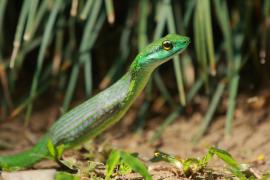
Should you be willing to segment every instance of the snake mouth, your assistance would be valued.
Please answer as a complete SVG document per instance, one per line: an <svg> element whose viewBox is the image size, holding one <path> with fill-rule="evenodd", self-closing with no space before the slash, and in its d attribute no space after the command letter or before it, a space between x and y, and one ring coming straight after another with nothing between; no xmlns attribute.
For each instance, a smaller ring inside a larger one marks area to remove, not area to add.
<svg viewBox="0 0 270 180"><path fill-rule="evenodd" d="M185 39L181 42L187 46L182 49L184 49L189 45L191 41L189 37L185 37Z"/></svg>

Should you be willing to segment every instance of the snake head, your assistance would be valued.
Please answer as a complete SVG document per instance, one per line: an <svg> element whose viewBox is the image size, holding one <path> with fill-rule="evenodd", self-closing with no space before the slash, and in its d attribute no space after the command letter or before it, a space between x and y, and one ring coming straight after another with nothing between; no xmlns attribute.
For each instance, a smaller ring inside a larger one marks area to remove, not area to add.
<svg viewBox="0 0 270 180"><path fill-rule="evenodd" d="M175 55L180 53L189 45L190 41L189 37L177 35L178 34L168 34L168 35L160 39L156 40L150 44L141 52L140 52L136 58L136 66L141 68L144 67L151 67L155 68L161 64L162 64L167 61Z"/></svg>

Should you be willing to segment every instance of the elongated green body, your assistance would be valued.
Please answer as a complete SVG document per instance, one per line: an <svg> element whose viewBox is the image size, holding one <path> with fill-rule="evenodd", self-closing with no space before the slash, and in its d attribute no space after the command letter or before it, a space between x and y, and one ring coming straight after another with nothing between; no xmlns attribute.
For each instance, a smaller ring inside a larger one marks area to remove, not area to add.
<svg viewBox="0 0 270 180"><path fill-rule="evenodd" d="M9 170L20 169L30 167L37 162L49 155L47 147L48 140L50 139L55 146L64 145L65 149L70 148L83 142L88 139L96 136L122 118L123 116L143 89L148 81L154 69L163 63L169 60L173 55L178 54L188 46L189 42L189 38L174 34L170 34L163 38L155 41L147 46L143 51L138 54L132 63L127 73L115 83L105 90L81 104L62 116L57 121L33 148L25 152L16 155L0 157L0 167Z"/></svg>

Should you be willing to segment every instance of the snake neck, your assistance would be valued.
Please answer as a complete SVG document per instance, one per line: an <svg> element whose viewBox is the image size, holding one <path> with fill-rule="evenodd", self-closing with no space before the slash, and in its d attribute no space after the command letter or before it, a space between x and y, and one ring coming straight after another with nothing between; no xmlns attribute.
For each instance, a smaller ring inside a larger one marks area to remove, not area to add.
<svg viewBox="0 0 270 180"><path fill-rule="evenodd" d="M126 75L130 76L130 79L128 91L127 95L124 101L125 105L127 105L128 108L134 101L142 91L146 85L149 80L150 77L155 68L149 67L139 67L136 63L136 59L131 65Z"/></svg>

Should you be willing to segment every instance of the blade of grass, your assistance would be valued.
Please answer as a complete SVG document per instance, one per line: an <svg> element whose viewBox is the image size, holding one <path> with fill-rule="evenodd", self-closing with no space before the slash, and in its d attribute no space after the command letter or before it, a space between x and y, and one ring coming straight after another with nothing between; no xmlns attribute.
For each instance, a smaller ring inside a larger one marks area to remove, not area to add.
<svg viewBox="0 0 270 180"><path fill-rule="evenodd" d="M4 33L3 22L6 8L7 2L7 0L1 0L0 3L0 33L1 31L0 36L0 63L2 63L3 52L4 42L4 37L5 37Z"/></svg>
<svg viewBox="0 0 270 180"><path fill-rule="evenodd" d="M74 92L79 72L79 69L81 64L85 64L86 61L90 62L90 55L86 52L90 51L91 48L95 39L91 37L92 35L94 25L97 20L98 14L101 8L102 2L103 1L95 1L94 5L93 6L93 10L90 15L85 25L83 34L79 49L80 56L79 57L79 62L74 65L73 66L67 90L65 94L64 102L62 108L62 113L66 112L72 99ZM91 94L92 86L92 82L91 75L89 75L89 71L88 72L86 68L85 74L86 72L85 77L89 78L87 80L85 85L86 89L86 95L90 95ZM92 65L90 64L85 65L88 66L87 68L89 69L89 65Z"/></svg>
<svg viewBox="0 0 270 180"><path fill-rule="evenodd" d="M85 78L86 92L86 96L88 96L89 97L92 93L92 62L91 53L89 53L89 57L87 57L88 61L85 61ZM105 14L103 11L100 16L98 18L95 26L93 27L91 39L89 41L89 48L92 48L98 36L103 24L105 21Z"/></svg>
<svg viewBox="0 0 270 180"><path fill-rule="evenodd" d="M265 17L267 18L268 17L269 19L270 11L270 1L266 1L268 0L264 1L263 9L264 7L263 12Z"/></svg>
<svg viewBox="0 0 270 180"><path fill-rule="evenodd" d="M53 6L53 8L46 25L44 34L43 36L41 45L38 56L37 63L36 71L35 71L31 87L30 93L30 97L34 97L35 96L38 85L38 82L40 74L42 70L43 60L44 62L45 51L50 41L53 28L55 22L59 11L62 4L62 0L56 0ZM26 114L25 125L28 125L29 122L29 118L32 112L33 104L33 102L28 105Z"/></svg>
<svg viewBox="0 0 270 180"><path fill-rule="evenodd" d="M207 112L199 129L197 134L194 136L193 141L194 142L198 142L199 139L203 136L211 122L211 121L221 99L223 93L226 86L225 82L223 81L221 81L218 85L212 99Z"/></svg>
<svg viewBox="0 0 270 180"><path fill-rule="evenodd" d="M125 25L121 34L120 43L120 54L118 58L116 60L114 64L109 70L99 85L100 89L104 89L112 82L119 78L119 75L123 66L129 55L130 49L130 39L132 28L134 24L134 15L135 11L133 10L136 9L132 6L128 11L128 15L127 16Z"/></svg>
<svg viewBox="0 0 270 180"><path fill-rule="evenodd" d="M107 19L110 24L113 24L115 20L115 15L113 1L111 0L105 0L105 4L107 16Z"/></svg>
<svg viewBox="0 0 270 180"><path fill-rule="evenodd" d="M157 26L154 33L154 39L159 39L162 35L163 32L165 28L167 18L166 15L166 2L164 1L162 1L162 3L157 11L159 12L156 20L157 22ZM168 103L169 102L172 107L174 106L174 103L171 96L164 83L157 69L154 73L154 80L159 90L162 94L162 95Z"/></svg>
<svg viewBox="0 0 270 180"><path fill-rule="evenodd" d="M160 38L162 36L166 23L167 19L166 14L167 13L166 10L166 2L164 0L160 3L162 4L158 7L157 12L159 12L156 17L156 22L157 26L156 26L154 34L154 38L153 38L154 40Z"/></svg>
<svg viewBox="0 0 270 180"><path fill-rule="evenodd" d="M5 99L7 103L8 108L11 109L12 109L13 105L12 99L11 97L9 88L8 83L7 75L5 66L1 63L0 64L0 80L3 88L3 92Z"/></svg>
<svg viewBox="0 0 270 180"><path fill-rule="evenodd" d="M140 10L139 14L139 18L138 37L138 51L140 52L144 49L148 42L147 35L147 23L148 13L147 9L148 5L148 0L140 0L139 3L139 10ZM136 128L136 132L141 132L142 128L143 129L145 123L145 119L148 109L149 111L151 96L152 82L152 78L147 85L146 88L145 92L146 96L142 106L139 111L138 116L138 121L137 119L135 130Z"/></svg>
<svg viewBox="0 0 270 180"><path fill-rule="evenodd" d="M229 168L233 174L241 180L245 180L247 179L245 175L242 171L242 169L240 165L229 153L224 150L212 147L210 147L208 152L212 154L214 154L220 159L226 163L229 167Z"/></svg>
<svg viewBox="0 0 270 180"><path fill-rule="evenodd" d="M234 67L233 58L233 51L232 36L229 19L228 10L226 1L218 0L214 2L216 12L218 19L224 38L225 49L228 63L228 69L227 76L231 77L233 72L235 71ZM237 72L233 77L234 78L230 78L229 87L229 99L228 108L226 116L226 118L225 133L227 137L231 134L232 125L233 117L235 106L235 100L237 91L239 76Z"/></svg>
<svg viewBox="0 0 270 180"><path fill-rule="evenodd" d="M263 4L264 9L263 13L264 11L264 16L269 18L270 12L270 1L264 1L264 6Z"/></svg>
<svg viewBox="0 0 270 180"><path fill-rule="evenodd" d="M122 151L121 153L121 157L125 163L129 166L136 172L137 172L142 175L145 180L152 180L152 178L144 164L137 158L127 153Z"/></svg>
<svg viewBox="0 0 270 180"><path fill-rule="evenodd" d="M64 40L64 28L58 28L56 31L55 49L53 60L52 71L52 73L54 76L58 74L59 73L62 59L63 46ZM65 23L65 20L63 16L61 16L57 23L59 27L63 27Z"/></svg>
<svg viewBox="0 0 270 180"><path fill-rule="evenodd" d="M184 29L184 27L182 19L183 19L182 14L183 14L182 9L182 5L180 1L176 1L174 2L173 3L172 10L173 10L176 30L177 33L182 34L187 34L185 33L186 31Z"/></svg>
<svg viewBox="0 0 270 180"><path fill-rule="evenodd" d="M176 108L164 121L155 132L151 139L150 138L150 143L152 143L159 138L164 131L179 115L183 111L183 107L178 107L180 108ZM194 84L191 89L187 95L187 103L190 103L193 98L198 92L201 88L203 84L203 78L199 78Z"/></svg>
<svg viewBox="0 0 270 180"><path fill-rule="evenodd" d="M186 97L184 88L183 77L182 77L183 75L181 71L180 59L179 56L175 56L173 59L174 69L177 82L177 86L179 93L180 101L182 105L186 105ZM171 1L170 0L166 0L167 8L167 21L168 29L170 33L174 33L176 32L175 28L174 17L172 12L173 12L171 5Z"/></svg>
<svg viewBox="0 0 270 180"><path fill-rule="evenodd" d="M112 176L113 171L118 163L119 163L120 159L120 155L121 155L120 151L116 150L112 150L107 160L106 165L106 175L105 180L111 179L110 178L111 174Z"/></svg>
<svg viewBox="0 0 270 180"><path fill-rule="evenodd" d="M80 15L80 19L82 20L86 20L86 19L89 14L94 1L95 0L87 0L87 1L84 8L81 13Z"/></svg>
<svg viewBox="0 0 270 180"><path fill-rule="evenodd" d="M29 9L29 0L25 0L23 3L23 5L20 13L19 18L17 25L16 31L15 38L13 42L13 49L12 54L10 60L10 68L13 68L15 63L15 60L19 50L21 43L22 38L25 25L27 17L27 16Z"/></svg>
<svg viewBox="0 0 270 180"><path fill-rule="evenodd" d="M148 42L147 35L147 19L148 15L147 10L148 4L148 0L140 0L139 5L140 12L139 15L139 20L138 39L139 43L138 45L139 51L142 51L145 46L146 46Z"/></svg>
<svg viewBox="0 0 270 180"><path fill-rule="evenodd" d="M33 26L37 11L38 3L39 5L39 0L29 0L31 1L30 4L28 16L25 32L23 37L25 41L28 41L30 37L30 34L29 33L32 26Z"/></svg>
<svg viewBox="0 0 270 180"><path fill-rule="evenodd" d="M215 6L218 22L221 28L222 32L224 36L224 41L226 53L228 64L228 76L231 72L229 71L232 70L233 66L233 51L232 36L231 31L229 18L228 9L226 1L220 0L216 0L218 1L213 1Z"/></svg>
<svg viewBox="0 0 270 180"><path fill-rule="evenodd" d="M228 108L226 116L226 120L225 133L227 137L230 136L232 129L232 124L235 108L237 91L239 82L239 72L238 72L241 67L241 55L239 52L241 48L243 40L243 38L242 37L239 43L234 47L236 47L236 51L238 51L235 57L233 57L233 48L234 46L232 42L232 34L230 26L228 11L227 5L226 1L225 1L217 0L219 1L215 1L215 5L218 17L219 23L221 27L223 34L225 38L225 48L228 61L228 67L227 77L233 77L228 79L230 79L229 86L229 99Z"/></svg>
<svg viewBox="0 0 270 180"><path fill-rule="evenodd" d="M210 1L208 0L204 0L203 2L202 0L202 5L204 17L205 32L206 42L208 52L208 56L210 65L210 71L211 75L215 76L216 74L216 68L214 52L213 38L212 25L211 16Z"/></svg>
<svg viewBox="0 0 270 180"><path fill-rule="evenodd" d="M194 10L195 9L197 0L190 0L186 2L186 9L184 17L183 23L185 27L186 29L191 21L190 18L191 20L192 13Z"/></svg>
<svg viewBox="0 0 270 180"><path fill-rule="evenodd" d="M85 86L85 91L86 97L90 97L92 93L92 85L93 87L92 78L93 80L92 73L92 55L89 53L86 54L81 56L81 58L85 59L84 64L84 70Z"/></svg>
<svg viewBox="0 0 270 180"><path fill-rule="evenodd" d="M64 44L63 51L63 62L61 66L60 70L66 72L64 73L60 73L59 82L59 90L64 91L66 91L66 86L68 83L69 77L69 73L65 71L69 70L70 66L74 66L73 65L74 60L77 60L77 49L76 47L77 41L75 27L76 29L76 19L70 16L69 15L69 19L67 21L67 30L69 35L69 39L67 43L68 44Z"/></svg>
<svg viewBox="0 0 270 180"><path fill-rule="evenodd" d="M48 1L45 0L41 2L40 6L39 6L35 16L34 21L29 28L29 30L25 33L28 33L28 39L25 41L29 41L32 40L32 39L38 28L39 27L41 26L42 18L44 18L47 11L49 5Z"/></svg>
<svg viewBox="0 0 270 180"><path fill-rule="evenodd" d="M235 110L236 102L236 98L238 90L240 75L239 76L239 71L241 67L242 59L240 52L242 45L243 41L243 37L242 35L238 35L235 39L237 42L235 43L236 51L237 51L235 56L234 59L234 71L236 71L236 73L234 73L232 78L229 84L229 99L227 112L226 117L225 132L225 134L228 138L231 134L232 130L232 125L233 117ZM231 75L233 73L232 71Z"/></svg>
<svg viewBox="0 0 270 180"><path fill-rule="evenodd" d="M216 148L212 147L209 148L209 153L215 154L217 156L222 160L228 164L230 166L240 171L241 170L240 166L236 160L227 152L221 149Z"/></svg>
<svg viewBox="0 0 270 180"><path fill-rule="evenodd" d="M226 115L225 133L228 138L231 134L232 130L232 125L233 117L235 109L236 103L236 99L238 87L239 79L239 75L235 75L229 84L229 94L228 107ZM236 61L240 61L240 59L236 59Z"/></svg>
<svg viewBox="0 0 270 180"><path fill-rule="evenodd" d="M206 50L205 42L204 23L203 15L201 7L201 2L203 1L197 1L194 17L193 25L194 33L195 44L195 48L197 59L199 65L199 69L200 77L201 75L204 79L205 86L206 90L207 93L209 88L208 72Z"/></svg>
<svg viewBox="0 0 270 180"><path fill-rule="evenodd" d="M79 0L72 0L71 11L70 9L70 14L72 17L76 17L77 15L79 3Z"/></svg>

